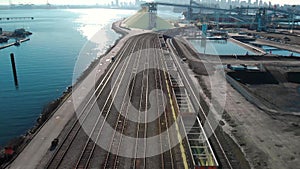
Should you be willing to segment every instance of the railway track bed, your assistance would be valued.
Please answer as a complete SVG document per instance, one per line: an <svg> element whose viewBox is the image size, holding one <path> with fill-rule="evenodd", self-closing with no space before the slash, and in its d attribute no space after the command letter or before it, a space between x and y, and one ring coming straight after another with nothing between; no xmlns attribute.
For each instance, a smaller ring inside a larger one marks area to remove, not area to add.
<svg viewBox="0 0 300 169"><path fill-rule="evenodd" d="M178 87L184 87L175 63L165 50L164 40L159 34L151 33L138 35L130 39L116 56L110 67L99 81L95 87L95 91L90 91L91 95L84 104L80 106L76 113L78 115L71 120L59 138L59 144L55 150L48 152L48 156L44 158L47 163L42 162L40 168L54 169L61 168L134 168L138 169L153 168L171 169L194 168L199 162L198 156L194 156L190 149L190 145L191 141L186 138L185 128L181 115L181 111L186 110L193 110L186 108L191 107L191 102L181 95L185 93L176 93ZM213 153L210 149L208 154L201 165L217 165ZM211 163L207 163L210 159Z"/></svg>

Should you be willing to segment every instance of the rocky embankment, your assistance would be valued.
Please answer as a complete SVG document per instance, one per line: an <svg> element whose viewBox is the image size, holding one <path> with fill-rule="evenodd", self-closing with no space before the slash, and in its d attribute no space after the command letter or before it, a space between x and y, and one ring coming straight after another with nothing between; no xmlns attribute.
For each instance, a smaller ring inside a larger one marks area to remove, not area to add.
<svg viewBox="0 0 300 169"><path fill-rule="evenodd" d="M0 43L4 43L8 42L9 39L21 39L25 38L30 35L32 35L32 33L22 28L21 29L17 29L13 31L2 31L2 28L0 28Z"/></svg>

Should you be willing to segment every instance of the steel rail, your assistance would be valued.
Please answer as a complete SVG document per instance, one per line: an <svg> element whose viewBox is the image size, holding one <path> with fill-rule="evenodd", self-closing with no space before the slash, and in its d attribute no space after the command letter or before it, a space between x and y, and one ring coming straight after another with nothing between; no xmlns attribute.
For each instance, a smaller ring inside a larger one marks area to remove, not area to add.
<svg viewBox="0 0 300 169"><path fill-rule="evenodd" d="M197 98L195 93L184 72L181 67L176 57L176 54L173 52L176 50L173 44L172 40L171 40L167 42L169 42L169 43L172 48L172 49L169 50L172 52L172 56L179 71L179 72L185 81L187 85L186 87L190 88L191 94L194 98L195 101L196 99L197 104L199 107L201 111L200 111L203 116L204 116L207 123L209 127L212 132L212 136L214 137L217 142L218 146L219 146L224 157L225 158L228 165L231 169L233 169L233 167L223 148L213 129L208 119L206 113L205 115L204 110L201 105L198 99Z"/></svg>
<svg viewBox="0 0 300 169"><path fill-rule="evenodd" d="M104 168L109 168L109 160L111 159L113 160L112 168L117 168L117 161L121 143L122 137L123 135L119 138L119 141L117 146L117 150L116 154L112 154L111 151L114 142L114 138L117 131L118 124L122 125L121 131L122 135L124 131L126 125L129 106L128 107L129 103L128 102L126 108L125 113L125 117L124 117L122 122L120 123L119 124L119 119L122 117L121 113L119 113L115 126L115 128L112 139L110 145L109 151L107 152L104 164ZM129 90L129 96L131 96L134 88L134 84L130 87L130 79L131 79L133 75L133 82L135 79L135 75L134 77L132 72L129 78L128 77L129 81L127 84L126 90L122 104L121 108L121 112L123 110L123 106L126 105L126 101L129 101L130 103L130 100L126 100L126 96ZM137 60L136 59L133 68L134 69L139 65L140 55L139 56ZM128 89L130 88L130 90Z"/></svg>
<svg viewBox="0 0 300 169"><path fill-rule="evenodd" d="M97 99L98 98L102 92L113 72L116 68L120 61L121 60L126 48L128 47L130 43L128 41L126 44L119 53L120 57L117 57L117 61L113 63L113 65L109 68L107 72L101 81L100 84L95 90L92 94L92 95L83 108L79 114L78 118L77 119L72 125L70 129L67 133L62 142L56 150L52 156L49 161L46 165L45 169L52 168L58 168L63 159L63 158L66 154L74 140L80 129L80 124L75 130L76 125L78 125L79 121L80 118L83 117L83 121L87 118L88 114L87 113L84 117L84 112L92 101L94 95L95 97L95 94ZM63 152L62 149L62 148L65 144L68 138L70 138L71 135L71 140L69 144L67 144L67 146ZM57 157L58 153L62 153L58 158L57 160ZM52 166L55 160L56 160L56 165L54 166ZM103 87L100 89L101 85L104 83ZM96 93L100 90L101 91L97 94Z"/></svg>
<svg viewBox="0 0 300 169"><path fill-rule="evenodd" d="M86 141L85 145L77 162L75 168L87 168L93 153L96 146L96 144L99 138L105 122L108 117L110 111L113 104L113 102L110 102L108 109L106 112L104 119L104 121L100 127L100 131L98 132L93 132L95 131L100 119L103 114L103 113L111 98L110 97L113 93L115 91L111 90L105 102L103 107L100 112L101 112L98 117L92 130L89 135L89 139ZM123 74L118 74L117 78L118 80L120 77L121 79L118 85L117 79L113 85L114 90L116 85L117 85L117 88L115 93L113 96L112 101L116 97L117 91L118 91L124 76L125 72L126 71L123 71ZM132 55L130 55L130 57L123 65L121 69L127 70L127 68ZM138 41L136 41L133 48L129 49L132 51L136 48L135 47L138 43ZM97 139L95 141L90 139L91 138L92 138L95 133L97 134L95 139ZM126 64L126 68L124 69L124 67ZM87 156L87 160L86 158Z"/></svg>
<svg viewBox="0 0 300 169"><path fill-rule="evenodd" d="M167 112L164 110L165 126L166 127L166 131L168 136L167 140L168 144L168 148L167 155L170 155L170 163L168 163L172 166L167 165L167 164L164 159L164 167L168 169L170 168L173 169L175 168L174 161L174 159L172 151L171 142L171 138L169 130L169 121L167 117ZM160 46L160 52L156 51L157 56L158 56L157 60L159 71L158 76L159 74L159 83L161 87L162 89L163 87L163 75L161 75L161 71L159 70L162 70L163 65L161 57L164 56L162 49L163 51L163 49L161 45ZM163 108L164 108L166 107L167 103L165 103L165 101L162 97L162 104Z"/></svg>
<svg viewBox="0 0 300 169"><path fill-rule="evenodd" d="M139 106L139 110L138 121L137 125L136 138L139 138L139 134L140 136L139 132L141 131L140 128L141 128L140 125L141 125L140 121L141 115L140 115L141 113L142 103L144 92L144 84L145 86L143 78L145 75L145 71L143 71L142 82L141 92ZM135 156L133 166L134 169L137 168L137 162L138 164L137 160L138 144L138 139L136 139L135 146ZM144 67L145 69L145 65L143 65ZM146 166L142 167L145 168L145 167Z"/></svg>

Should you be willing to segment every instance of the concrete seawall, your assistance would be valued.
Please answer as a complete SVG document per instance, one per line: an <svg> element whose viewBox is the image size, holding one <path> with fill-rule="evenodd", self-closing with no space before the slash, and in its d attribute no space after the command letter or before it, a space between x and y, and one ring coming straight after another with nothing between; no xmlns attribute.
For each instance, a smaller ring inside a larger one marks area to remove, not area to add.
<svg viewBox="0 0 300 169"><path fill-rule="evenodd" d="M125 31L125 27L123 30L121 27L121 23L123 22L118 21L116 23L115 21L112 25L112 29L116 32L123 35L124 36L128 34L128 31Z"/></svg>
<svg viewBox="0 0 300 169"><path fill-rule="evenodd" d="M175 39L184 44L187 44L194 54L190 56L193 56L187 59L189 59L194 61L198 61L200 57L209 57L213 59L214 57L218 57L221 59L231 59L248 60L257 60L261 59L268 60L275 60L273 61L282 60L300 60L300 57L290 56L281 57L273 55L263 54L262 53L255 55L216 55L199 53L193 46L186 38L181 38L177 37ZM236 42L239 43L243 45L248 45L238 41ZM253 47L249 45L247 48ZM260 48L254 47L258 49Z"/></svg>
<svg viewBox="0 0 300 169"><path fill-rule="evenodd" d="M295 52L300 53L300 49L299 46L297 46L286 44L274 42L267 40L261 39L257 39L255 43L261 45L266 45L271 46L282 49L289 50Z"/></svg>
<svg viewBox="0 0 300 169"><path fill-rule="evenodd" d="M232 38L230 38L228 39L234 43L238 44L238 45L243 47L249 50L258 54L258 55L262 55L267 53L263 50L257 47L247 44Z"/></svg>
<svg viewBox="0 0 300 169"><path fill-rule="evenodd" d="M90 64L90 65L82 74L77 80L77 81L73 86L69 86L67 90L62 94L62 96L55 100L47 104L42 111L41 116L37 119L37 123L31 128L22 136L18 137L20 138L13 139L17 141L11 141L11 144L6 146L10 146L14 147L16 153L14 157L13 156L11 160L9 160L7 164L1 164L0 162L0 168L6 168L12 161L16 159L21 152L29 145L30 141L34 139L34 138L41 130L54 115L63 105L66 100L70 99L70 97L72 93L72 88L78 86L89 74L98 65L101 60L101 58L108 54L116 45L128 32L125 31L118 27L119 23L119 21L112 23L112 29L116 32L122 35L122 37L116 41L114 45L109 48L104 54ZM31 39L27 38L22 40L21 41L22 43ZM12 44L7 45L3 48L6 48L15 44L13 42Z"/></svg>
<svg viewBox="0 0 300 169"><path fill-rule="evenodd" d="M66 92L63 98L54 111L50 112L49 118L37 129L35 133L31 133L25 141L21 144L16 146L21 147L11 161L4 165L0 166L0 168L18 168L27 169L36 168L48 150L49 146L54 138L57 138L63 130L68 122L76 115L75 111L78 107L75 105L80 105L79 102L83 103L86 101L81 99L73 100L74 97L78 97L85 98L91 94L90 90L94 89L94 81L101 78L109 67L111 62L110 61L113 56L120 51L123 46L130 37L146 32L147 31L132 30L128 30L120 27L122 21L118 21L112 24L112 28L118 33L123 35L105 54L101 56L89 66L89 67L82 75L78 80L77 83L72 86L72 90ZM99 72L100 66L103 71Z"/></svg>
<svg viewBox="0 0 300 169"><path fill-rule="evenodd" d="M228 75L226 73L226 79L231 86L233 87L243 96L250 102L255 105L259 108L265 111L275 113L276 111L272 109L269 108L263 104L261 100L258 99L249 91L244 86Z"/></svg>

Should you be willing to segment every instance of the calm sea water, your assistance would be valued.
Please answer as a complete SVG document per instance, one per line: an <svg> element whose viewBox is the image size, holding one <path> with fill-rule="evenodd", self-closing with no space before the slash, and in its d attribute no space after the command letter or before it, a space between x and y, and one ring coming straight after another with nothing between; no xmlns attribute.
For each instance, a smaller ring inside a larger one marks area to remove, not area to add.
<svg viewBox="0 0 300 169"><path fill-rule="evenodd" d="M44 106L51 101L59 97L66 88L72 84L72 77L78 77L88 67L90 63L109 48L120 36L110 29L112 22L131 15L136 11L130 10L98 9L89 9L45 10L37 9L35 10L0 10L0 17L29 16L34 18L34 20L11 21L0 21L0 26L5 30L13 30L17 28L24 28L34 33L30 37L30 41L23 43L18 47L13 46L0 51L0 146L2 146L11 139L25 133L36 121ZM19 88L15 89L12 73L9 53L14 53L18 72ZM74 66L80 52L86 59L77 66L81 70L76 70L76 74L73 73ZM96 40L89 41L98 30L102 37ZM82 47L89 42L88 48L81 52Z"/></svg>
<svg viewBox="0 0 300 169"><path fill-rule="evenodd" d="M294 52L288 50L280 49L278 48L265 45L261 46L264 50L270 53L271 51L273 55L274 54L284 56L291 56L291 55L293 56L300 57L300 53Z"/></svg>
<svg viewBox="0 0 300 169"><path fill-rule="evenodd" d="M206 41L198 40L190 40L190 43L201 53L217 55L235 55L233 54L240 55L244 55L248 52L249 55L254 54L253 52L249 51L241 46L240 46L235 43L229 41L223 40L204 40Z"/></svg>

